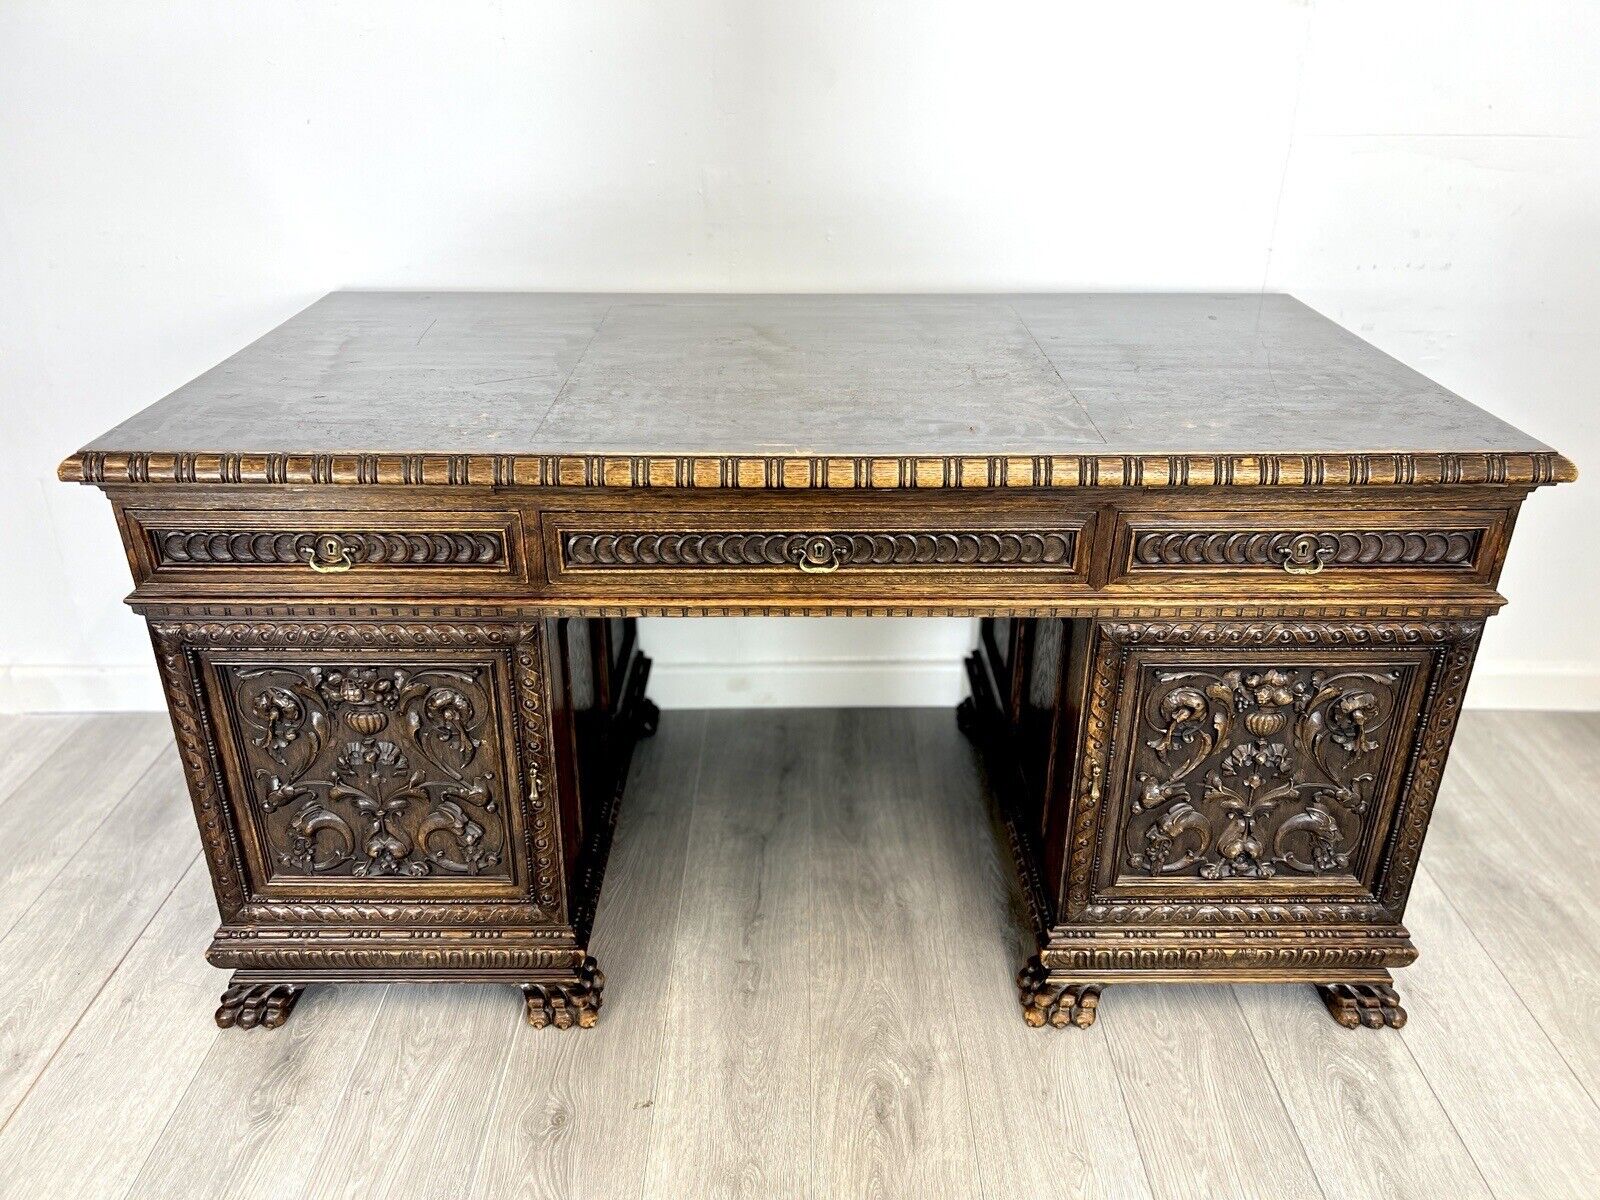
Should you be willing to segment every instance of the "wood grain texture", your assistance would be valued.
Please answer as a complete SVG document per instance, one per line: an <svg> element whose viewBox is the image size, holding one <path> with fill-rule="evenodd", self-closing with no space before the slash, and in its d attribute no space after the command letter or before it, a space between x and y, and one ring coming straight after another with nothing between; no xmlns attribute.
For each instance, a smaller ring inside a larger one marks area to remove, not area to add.
<svg viewBox="0 0 1600 1200"><path fill-rule="evenodd" d="M1407 922L1427 951L1401 978L1412 1020L1399 1033L1339 1030L1309 989L1110 987L1094 1028L1053 1034L983 1017L996 1004L1010 1011L1017 917L991 839L971 752L939 713L666 714L659 736L641 746L595 943L631 986L608 997L604 1021L583 1035L540 1036L522 1026L514 988L314 988L283 1030L220 1036L202 1019L214 1001L198 954L212 920L173 765L142 779L0 945L4 1081L26 1097L0 1125L0 1191L49 1197L288 1197L308 1194L620 1196L824 1194L819 1156L835 1181L878 1180L882 1196L937 1194L962 1179L969 1195L1463 1197L1588 1199L1600 1174L1600 1119L1571 1046L1584 1015L1547 1028L1542 988L1595 945L1595 924L1565 923L1534 988L1511 953L1540 897L1519 911L1467 901L1458 840L1519 854L1492 831L1558 826L1586 812L1585 779L1600 760L1600 721L1547 714L1470 714L1461 775L1440 802L1461 818L1428 852L1452 883L1420 873ZM929 1048L907 1050L904 1019L873 1003L855 1031L812 1016L812 989L842 1015L845 982L890 995L933 972L918 1019L948 1028ZM882 903L916 907L914 936L875 939L862 965L838 962L838 939ZM1541 859L1557 887L1586 888L1588 832L1578 832L1573 853ZM819 835L842 859L901 870L890 886L823 863ZM117 859L124 850L167 877L167 892L152 894ZM862 1096L844 1080L870 1080L878 1105L855 1130L841 1118ZM812 1021L865 1053L859 1065L813 1043ZM28 790L13 801L48 808L55 798ZM821 949L805 940L812 923L831 934ZM152 858L164 841L183 853Z"/></svg>
<svg viewBox="0 0 1600 1200"><path fill-rule="evenodd" d="M960 1049L974 1146L985 1196L1148 1197L1149 1184L1102 1025L1069 1037L1044 1037L1018 1020L990 1020L984 1015L1016 1004L1015 968L1031 951L1031 933L1014 880L1014 867L1001 856L1003 839L974 804L984 787L977 761L967 745L952 742L950 713L917 709L906 744L881 747L906 763L915 791L903 805L908 846L903 869L933 886L932 917L915 943L946 977L953 999L953 1026ZM874 747L881 745L870 717L864 731ZM1028 1150L1020 1153L1017 1141L1020 1129L1028 1130Z"/></svg>
<svg viewBox="0 0 1600 1200"><path fill-rule="evenodd" d="M320 1150L301 1191L302 1196L354 1198L398 1194L441 1198L459 1196L469 1184L490 1111L508 1061L512 1037L526 1034L520 997L512 987L485 985L427 986L394 984L390 987L323 1132Z"/></svg>
<svg viewBox="0 0 1600 1200"><path fill-rule="evenodd" d="M817 1196L969 1197L981 1192L965 1060L957 1036L967 1007L956 994L938 949L936 876L925 865L934 842L912 750L917 715L893 709L874 714L870 724L856 711L807 714L802 726L812 743L819 800L812 807L810 919L803 935L808 947L811 1124L814 1134L809 1190Z"/></svg>
<svg viewBox="0 0 1600 1200"><path fill-rule="evenodd" d="M0 715L0 804L4 804L36 768L53 757L64 742L83 726L85 718L68 715Z"/></svg>
<svg viewBox="0 0 1600 1200"><path fill-rule="evenodd" d="M71 731L71 753L53 753L13 789L19 795L39 799L38 803L0 803L0 846L28 846L28 853L0 855L0 936L15 925L69 860L79 853L124 794L163 756L169 756L170 733L164 718L145 714L137 717L92 716Z"/></svg>
<svg viewBox="0 0 1600 1200"><path fill-rule="evenodd" d="M1408 921L1429 949L1405 974L1406 1002L1412 1018L1400 1033L1493 1192L1500 1197L1542 1196L1586 1200L1594 1195L1594 1181L1600 1178L1600 1111L1469 925L1426 868L1419 874Z"/></svg>
<svg viewBox="0 0 1600 1200"><path fill-rule="evenodd" d="M1323 1018L1323 1004L1311 988L1293 989L1255 985L1234 985L1234 991L1269 1080L1282 1101L1326 1200L1402 1200L1425 1195L1446 1195L1459 1200L1486 1200L1491 1194L1476 1165L1403 1040L1393 1037L1361 1038Z"/></svg>
<svg viewBox="0 0 1600 1200"><path fill-rule="evenodd" d="M1571 465L1535 440L1460 399L1285 295L824 296L593 296L343 292L330 295L201 377L96 440L62 465L62 478L96 482L414 483L697 487L943 487L1461 482L1548 483L1573 476Z"/></svg>
<svg viewBox="0 0 1600 1200"><path fill-rule="evenodd" d="M823 771L815 750L829 718L826 712L711 712L673 943L665 1021L667 1039L657 1077L654 1119L644 1185L645 1195L807 1196L815 1173L816 1142L809 1074L812 1046L808 941L814 920L808 879L813 855L811 820Z"/></svg>
<svg viewBox="0 0 1600 1200"><path fill-rule="evenodd" d="M1107 1008L1115 1003L1118 1019L1097 1021L1103 1027L1153 1194L1158 1197L1226 1196L1244 1200L1321 1200L1322 1193L1292 1121L1229 988L1188 985L1152 985L1108 989Z"/></svg>
<svg viewBox="0 0 1600 1200"><path fill-rule="evenodd" d="M347 1089L389 993L387 986L311 988L297 1006L298 1019L264 1036L209 1036L209 1049L182 1091L175 1108L137 1167L128 1197L287 1197L304 1195L327 1133L349 1100ZM206 997L202 1017L215 1005L217 984ZM208 1128L225 1129L227 1137L200 1136Z"/></svg>
<svg viewBox="0 0 1600 1200"><path fill-rule="evenodd" d="M1600 719L1529 713L1468 714L1462 744L1429 843L1428 869L1529 1012L1572 1069L1592 1100L1600 1101L1600 946L1592 933L1600 924L1600 836L1594 828L1585 784L1600 767Z"/></svg>
<svg viewBox="0 0 1600 1200"><path fill-rule="evenodd" d="M194 857L192 818L181 803L182 783L175 756L168 749L119 802L118 794L79 797L85 809L99 808L102 819L0 939L0 1079L0 1121L9 1116L120 963L166 900ZM61 799L43 791L28 808L56 812ZM147 723L112 720L114 726L132 729L136 745Z"/></svg>
<svg viewBox="0 0 1600 1200"><path fill-rule="evenodd" d="M214 925L215 909L204 864L196 853L178 884L28 1090L26 1098L0 1133L0 1194L92 1200L127 1195L141 1162L166 1131L188 1083L218 1035L208 1020L223 975L193 952ZM174 1023L170 1035L152 1036L151 1017L158 1012ZM80 1131L70 1154L60 1153L63 1129ZM196 1126L186 1126L185 1142L216 1145L193 1136ZM197 1181L183 1179L181 1187L194 1188Z"/></svg>
<svg viewBox="0 0 1600 1200"><path fill-rule="evenodd" d="M709 720L702 712L664 714L658 733L636 755L597 917L593 951L603 964L610 986L602 1021L579 1038L515 1037L496 1105L489 1119L471 1193L483 1197L631 1197L640 1195L657 1109L662 1053L675 1022L694 1019L669 1009L671 978L692 815Z"/></svg>

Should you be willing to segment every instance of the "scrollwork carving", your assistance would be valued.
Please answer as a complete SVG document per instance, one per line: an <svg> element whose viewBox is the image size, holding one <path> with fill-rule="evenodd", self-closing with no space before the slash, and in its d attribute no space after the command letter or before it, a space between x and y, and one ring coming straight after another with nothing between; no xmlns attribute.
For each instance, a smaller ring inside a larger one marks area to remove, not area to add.
<svg viewBox="0 0 1600 1200"><path fill-rule="evenodd" d="M502 783L493 765L499 755L487 668L481 665L393 666L354 661L347 664L228 665L221 669L225 687L232 696L275 875L341 875L419 880L440 871L467 875L500 874L507 829L502 818Z"/></svg>
<svg viewBox="0 0 1600 1200"><path fill-rule="evenodd" d="M1349 873L1353 841L1373 798L1377 751L1383 747L1408 666L1342 669L1286 663L1258 668L1173 670L1146 668L1142 713L1147 735L1133 753L1138 790L1130 800L1127 866L1150 875L1193 874L1203 879L1270 878L1285 870L1304 874Z"/></svg>

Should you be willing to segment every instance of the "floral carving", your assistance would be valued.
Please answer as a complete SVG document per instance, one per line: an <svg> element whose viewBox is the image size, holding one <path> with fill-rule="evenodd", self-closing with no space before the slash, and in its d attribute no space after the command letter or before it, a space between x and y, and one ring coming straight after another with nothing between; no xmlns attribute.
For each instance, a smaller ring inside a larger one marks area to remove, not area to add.
<svg viewBox="0 0 1600 1200"><path fill-rule="evenodd" d="M1375 775L1407 668L1340 669L1286 664L1259 668L1175 670L1151 668L1142 709L1146 735L1135 751L1135 787L1126 835L1126 865L1151 876L1192 874L1204 879L1270 878L1284 871L1306 874L1348 873L1363 817L1372 805Z"/></svg>
<svg viewBox="0 0 1600 1200"><path fill-rule="evenodd" d="M488 676L482 666L412 668L359 663L333 665L231 666L223 669L235 696L255 788L255 805L263 821L273 875L340 875L418 880L441 872L472 875L492 873L502 866L507 830L501 818L501 785L483 745L494 736Z"/></svg>

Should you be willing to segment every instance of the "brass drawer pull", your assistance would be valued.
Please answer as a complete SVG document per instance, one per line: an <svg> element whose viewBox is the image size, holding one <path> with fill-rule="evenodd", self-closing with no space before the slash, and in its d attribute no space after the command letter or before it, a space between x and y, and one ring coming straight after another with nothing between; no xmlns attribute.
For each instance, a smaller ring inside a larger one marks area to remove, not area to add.
<svg viewBox="0 0 1600 1200"><path fill-rule="evenodd" d="M1322 545L1317 537L1310 535L1300 535L1295 538L1281 551L1284 556L1281 566L1285 572L1295 575L1313 575L1321 572L1335 553L1334 547Z"/></svg>
<svg viewBox="0 0 1600 1200"><path fill-rule="evenodd" d="M836 544L830 537L811 537L795 547L791 552L792 559L802 572L809 574L831 574L842 566L848 554L848 547Z"/></svg>
<svg viewBox="0 0 1600 1200"><path fill-rule="evenodd" d="M336 537L327 536L319 539L314 547L306 547L302 552L302 557L314 572L323 574L342 573L351 570L354 564L354 555L352 550Z"/></svg>

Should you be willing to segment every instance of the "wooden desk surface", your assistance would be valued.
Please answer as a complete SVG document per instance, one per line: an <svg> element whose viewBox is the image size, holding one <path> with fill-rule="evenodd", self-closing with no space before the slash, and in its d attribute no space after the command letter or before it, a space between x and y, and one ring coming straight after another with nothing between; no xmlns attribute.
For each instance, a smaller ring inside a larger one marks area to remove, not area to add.
<svg viewBox="0 0 1600 1200"><path fill-rule="evenodd" d="M1286 295L692 296L342 292L331 294L216 367L92 442L62 465L63 478L96 482L483 483L690 486L1040 486L1134 484L1557 482L1575 472L1547 446L1444 389Z"/></svg>
<svg viewBox="0 0 1600 1200"><path fill-rule="evenodd" d="M1417 955L1402 919L1481 631L1527 490L1573 476L1571 463L1284 296L623 297L335 294L65 462L65 478L107 485L160 670L222 920L208 957L235 972L215 1014L223 1028L281 1025L306 986L329 982L498 982L517 985L532 1026L593 1026L606 980L588 945L632 745L658 725L634 618L641 615L982 615L957 721L985 755L1038 949L1016 979L1023 1019L1032 1026L1089 1027L1105 987L1135 981L1312 983L1341 1026L1400 1027L1407 1018L1390 974ZM741 751L738 772L777 770L803 791L793 746ZM1495 1011L1493 983L1466 998L1476 1020ZM721 984L706 977L702 1010L725 1018Z"/></svg>

